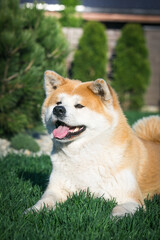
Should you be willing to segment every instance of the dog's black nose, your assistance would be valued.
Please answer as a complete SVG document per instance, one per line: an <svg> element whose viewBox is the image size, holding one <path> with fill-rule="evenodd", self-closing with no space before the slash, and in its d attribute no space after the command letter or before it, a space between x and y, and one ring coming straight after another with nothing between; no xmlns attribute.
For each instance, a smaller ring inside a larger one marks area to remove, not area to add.
<svg viewBox="0 0 160 240"><path fill-rule="evenodd" d="M61 106L56 106L55 108L54 106L53 113L54 115L58 117L63 118L65 115L66 111L65 107Z"/></svg>

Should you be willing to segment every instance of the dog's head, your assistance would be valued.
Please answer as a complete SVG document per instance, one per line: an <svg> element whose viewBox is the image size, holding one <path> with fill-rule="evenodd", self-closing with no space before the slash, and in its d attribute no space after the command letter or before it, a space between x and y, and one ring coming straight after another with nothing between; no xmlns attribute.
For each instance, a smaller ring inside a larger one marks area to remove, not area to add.
<svg viewBox="0 0 160 240"><path fill-rule="evenodd" d="M52 71L45 71L45 86L46 98L43 105L42 110L42 119L51 137L60 142L69 142L81 138L85 137L89 138L100 134L112 128L117 122L116 118L117 118L116 110L118 107L118 101L116 95L110 86L102 79L98 79L92 82L88 82L84 83L78 80L71 80L63 77Z"/></svg>

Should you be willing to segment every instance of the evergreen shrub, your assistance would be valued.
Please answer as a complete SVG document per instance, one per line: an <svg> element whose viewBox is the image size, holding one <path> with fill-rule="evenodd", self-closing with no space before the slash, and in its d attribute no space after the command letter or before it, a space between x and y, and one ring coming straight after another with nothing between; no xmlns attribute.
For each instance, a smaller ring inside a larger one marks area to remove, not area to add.
<svg viewBox="0 0 160 240"><path fill-rule="evenodd" d="M144 102L143 97L149 83L150 75L150 68L148 58L148 51L146 45L144 34L142 27L138 24L126 24L122 30L122 34L117 43L115 51L116 55L113 61L113 80L112 85L118 93L121 102L124 109L139 109L143 106Z"/></svg>
<svg viewBox="0 0 160 240"><path fill-rule="evenodd" d="M25 9L19 9L19 0L5 0L7 1L0 0L0 61L1 59L0 69L0 136L11 136L25 129L30 129L35 126L40 119L40 111L42 102L44 98L43 83L43 77L45 69L50 69L58 72L59 74L66 75L66 65L65 60L68 53L68 46L67 44L59 23L57 19L53 18L45 17L43 11L37 9L36 5L31 9L23 8Z"/></svg>
<svg viewBox="0 0 160 240"><path fill-rule="evenodd" d="M23 149L23 150L27 149L32 152L38 152L40 149L39 145L37 143L34 139L34 138L26 134L21 133L16 135L11 139L11 145L14 149L19 150Z"/></svg>
<svg viewBox="0 0 160 240"><path fill-rule="evenodd" d="M74 57L73 66L72 71L74 80L75 79L79 79L83 81L87 81L94 80L98 78L102 78L106 79L107 57L107 39L105 30L106 30L104 25L98 22L89 22L85 24L84 29L84 31L79 43L79 47L76 51Z"/></svg>
<svg viewBox="0 0 160 240"><path fill-rule="evenodd" d="M83 20L80 14L76 13L76 6L81 4L81 1L77 0L59 0L60 4L64 5L65 9L61 11L61 16L59 20L63 27L82 27L83 23Z"/></svg>

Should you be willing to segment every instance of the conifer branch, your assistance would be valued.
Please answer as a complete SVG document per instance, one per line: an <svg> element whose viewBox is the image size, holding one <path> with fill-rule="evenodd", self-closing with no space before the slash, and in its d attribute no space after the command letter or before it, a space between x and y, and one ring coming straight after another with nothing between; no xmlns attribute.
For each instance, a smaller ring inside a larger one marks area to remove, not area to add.
<svg viewBox="0 0 160 240"><path fill-rule="evenodd" d="M29 71L32 66L34 62L34 60L32 60L25 69L24 72L25 73Z"/></svg>
<svg viewBox="0 0 160 240"><path fill-rule="evenodd" d="M59 51L59 48L56 48L52 53L48 53L47 56L47 58L52 58L54 55L54 58Z"/></svg>
<svg viewBox="0 0 160 240"><path fill-rule="evenodd" d="M16 73L14 74L8 78L7 77L6 82L8 82L13 79L17 77L17 76L20 74Z"/></svg>
<svg viewBox="0 0 160 240"><path fill-rule="evenodd" d="M11 55L13 55L17 52L18 52L21 47L22 46L18 46L18 47L13 50L12 49Z"/></svg>
<svg viewBox="0 0 160 240"><path fill-rule="evenodd" d="M27 72L29 71L32 66L34 62L33 60L32 60L25 69L22 74L22 75ZM3 81L8 82L13 79L19 76L19 73L16 73L14 74L8 78L7 78Z"/></svg>
<svg viewBox="0 0 160 240"><path fill-rule="evenodd" d="M6 62L4 73L4 82L6 78L7 78L9 65L9 59L10 61L9 57Z"/></svg>

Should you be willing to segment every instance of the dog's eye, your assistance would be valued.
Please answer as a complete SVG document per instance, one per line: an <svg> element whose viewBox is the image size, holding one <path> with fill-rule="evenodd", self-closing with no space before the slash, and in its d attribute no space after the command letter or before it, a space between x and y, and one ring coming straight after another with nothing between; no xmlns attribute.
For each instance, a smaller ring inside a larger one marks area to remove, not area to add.
<svg viewBox="0 0 160 240"><path fill-rule="evenodd" d="M84 106L80 104L76 104L75 107L76 108L83 108Z"/></svg>
<svg viewBox="0 0 160 240"><path fill-rule="evenodd" d="M58 105L62 104L62 102L58 101L60 102L55 103Z"/></svg>

